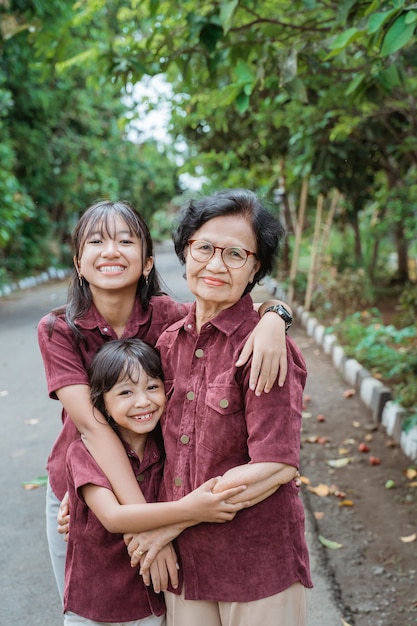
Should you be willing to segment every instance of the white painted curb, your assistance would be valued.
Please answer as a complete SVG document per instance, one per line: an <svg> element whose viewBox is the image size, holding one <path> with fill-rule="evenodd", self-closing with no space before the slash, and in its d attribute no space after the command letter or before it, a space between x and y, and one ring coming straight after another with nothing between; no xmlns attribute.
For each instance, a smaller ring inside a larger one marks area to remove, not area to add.
<svg viewBox="0 0 417 626"><path fill-rule="evenodd" d="M413 462L417 461L417 425L407 432L403 428L403 423L406 413L405 409L393 401L391 390L377 379L356 360L351 358L346 358L343 347L337 344L337 339L334 334L328 333L323 325L299 304L293 303L292 307L296 316L300 318L302 326L306 329L307 335L314 338L315 342L323 348L324 353L330 357L334 365L341 373L346 381L359 392L360 400L371 410L374 421L383 425L388 435L398 443L405 455L409 457ZM277 298L288 301L286 292L273 280L273 289L266 285L267 290Z"/></svg>

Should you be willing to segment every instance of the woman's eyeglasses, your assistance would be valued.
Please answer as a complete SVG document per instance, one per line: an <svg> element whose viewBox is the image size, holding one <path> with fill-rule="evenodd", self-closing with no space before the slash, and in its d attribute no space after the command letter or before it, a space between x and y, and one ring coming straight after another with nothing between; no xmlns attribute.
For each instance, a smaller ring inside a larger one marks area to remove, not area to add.
<svg viewBox="0 0 417 626"><path fill-rule="evenodd" d="M215 254L216 250L220 250L222 259L225 265L230 268L237 269L244 266L249 256L256 256L256 253L247 250L240 247L234 246L223 248L201 240L189 240L188 243L190 250L191 257L198 262L207 262L211 260Z"/></svg>

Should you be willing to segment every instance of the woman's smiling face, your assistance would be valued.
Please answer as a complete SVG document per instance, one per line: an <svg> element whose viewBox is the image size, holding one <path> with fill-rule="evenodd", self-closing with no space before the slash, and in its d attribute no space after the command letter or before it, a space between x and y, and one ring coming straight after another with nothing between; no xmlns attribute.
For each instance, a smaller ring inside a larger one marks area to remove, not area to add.
<svg viewBox="0 0 417 626"><path fill-rule="evenodd" d="M212 258L207 261L202 262L194 260L190 253L189 245L186 250L186 275L189 288L200 305L213 308L218 312L235 304L241 297L248 283L252 282L259 267L259 263L254 255L249 255L244 265L239 268L230 268L223 262L221 250L216 249ZM228 215L212 218L192 234L192 240L201 240L220 248L237 247L256 253L257 251L255 234L249 221L242 215Z"/></svg>

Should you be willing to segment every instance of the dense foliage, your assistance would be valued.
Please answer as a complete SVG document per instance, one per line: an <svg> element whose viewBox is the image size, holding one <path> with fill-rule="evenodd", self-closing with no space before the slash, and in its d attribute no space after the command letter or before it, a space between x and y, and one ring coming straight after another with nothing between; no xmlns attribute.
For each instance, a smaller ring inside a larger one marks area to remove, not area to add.
<svg viewBox="0 0 417 626"><path fill-rule="evenodd" d="M172 132L176 138L185 138L189 151L185 168L197 174L203 172L212 186L241 184L270 192L284 184L287 191L298 192L301 178L309 176L312 199L320 192L328 194L334 186L344 194L345 202L338 221L350 225L355 235L354 249L356 263L363 263L363 243L360 239L359 216L370 199L374 204L373 236L378 241L389 232L398 256L398 280L408 280L409 243L415 239L416 204L407 181L415 181L417 163L416 40L417 11L415 5L404 0L360 1L356 0L325 0L236 0L207 2L164 0L114 2L96 1L77 4L71 28L93 26L98 12L106 14L114 36L108 40L93 29L91 40L82 47L81 59L94 58L104 74L109 74L124 83L163 72L174 89ZM54 39L54 57L61 69L80 61L66 41ZM38 47L46 51L42 35L36 39ZM373 263L377 265L378 249L375 245Z"/></svg>
<svg viewBox="0 0 417 626"><path fill-rule="evenodd" d="M177 165L154 141L134 143L127 136L134 117L133 99L123 98L127 90L107 79L96 79L97 68L94 63L85 62L58 74L53 64L35 53L34 41L40 32L49 51L54 49L51 33L60 38L73 16L73 3L68 1L2 4L2 26L3 42L0 48L0 145L2 168L0 175L0 282L40 270L51 264L69 261L65 256L69 235L80 212L97 199L105 197L121 197L132 202L150 220L154 211L168 205L178 190ZM88 37L88 29L83 27L71 46L74 52ZM105 22L98 16L96 25L106 38Z"/></svg>

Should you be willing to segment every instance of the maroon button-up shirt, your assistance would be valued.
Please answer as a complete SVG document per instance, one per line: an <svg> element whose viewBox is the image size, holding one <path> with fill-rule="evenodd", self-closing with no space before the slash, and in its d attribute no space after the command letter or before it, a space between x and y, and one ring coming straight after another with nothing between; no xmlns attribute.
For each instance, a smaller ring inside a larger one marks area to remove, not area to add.
<svg viewBox="0 0 417 626"><path fill-rule="evenodd" d="M77 322L87 342L77 342L63 315L54 318L51 313L43 317L38 326L38 339L45 369L49 396L56 399L56 390L69 385L89 385L87 369L94 355L102 344L117 337L116 333L93 305L85 316ZM147 311L143 311L139 301L137 300L124 332L123 338L141 338L154 346L163 329L184 316L189 306L177 303L168 296L153 296ZM65 459L68 445L80 435L65 410L62 410L62 421L63 425L50 454L47 467L51 487L58 499L62 499L66 491Z"/></svg>
<svg viewBox="0 0 417 626"><path fill-rule="evenodd" d="M179 499L209 478L220 475L232 467L248 463L279 462L299 467L302 397L306 376L305 363L301 353L291 338L287 338L288 372L284 387L279 387L276 383L270 393L257 397L249 388L250 362L238 369L234 365L245 341L259 319L248 294L231 308L223 311L203 326L198 335L195 326L195 304L185 319L174 324L162 334L157 344L162 356L168 404L161 421L166 455L161 499L172 500ZM233 521L223 524L202 524L185 530L178 538L184 577L186 598L216 601L251 601L279 593L298 581L308 588L312 586L304 527L304 511L297 486L292 480L263 502L238 513Z"/></svg>
<svg viewBox="0 0 417 626"><path fill-rule="evenodd" d="M67 554L64 599L64 610L73 612L91 620L103 622L128 622L141 619L153 614L162 615L165 611L163 594L156 594L152 587L146 587L137 569L130 566L130 559L121 534L110 533L105 529L91 510L86 505L81 493L81 488L89 483L112 490L111 485L80 439L76 439L69 447L67 457L68 488L70 501L71 523ZM126 447L131 464L146 500L154 503L157 499L163 464L163 458L151 434L146 444L142 463L133 451Z"/></svg>

